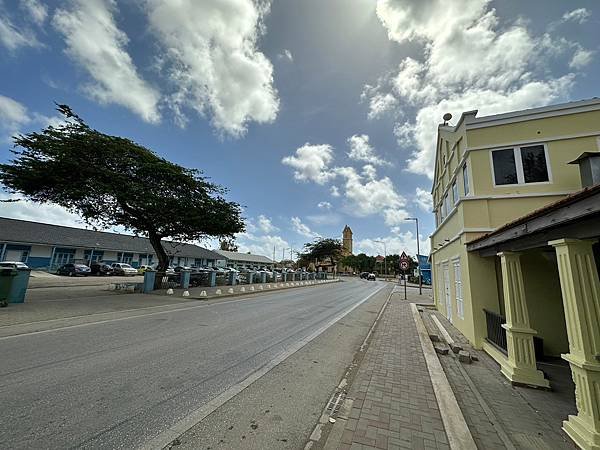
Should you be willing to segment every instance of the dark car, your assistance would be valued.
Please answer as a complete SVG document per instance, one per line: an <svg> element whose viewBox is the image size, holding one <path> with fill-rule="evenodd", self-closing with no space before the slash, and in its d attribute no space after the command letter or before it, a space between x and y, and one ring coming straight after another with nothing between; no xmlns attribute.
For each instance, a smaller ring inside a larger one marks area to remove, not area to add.
<svg viewBox="0 0 600 450"><path fill-rule="evenodd" d="M370 272L361 272L360 274L360 278L363 279L368 279L369 273Z"/></svg>
<svg viewBox="0 0 600 450"><path fill-rule="evenodd" d="M92 263L90 267L92 276L93 275L108 276L113 274L113 269L110 265L103 263Z"/></svg>
<svg viewBox="0 0 600 450"><path fill-rule="evenodd" d="M69 263L62 266L58 269L57 274L61 275L74 276L86 276L91 274L91 269L87 265L81 264Z"/></svg>

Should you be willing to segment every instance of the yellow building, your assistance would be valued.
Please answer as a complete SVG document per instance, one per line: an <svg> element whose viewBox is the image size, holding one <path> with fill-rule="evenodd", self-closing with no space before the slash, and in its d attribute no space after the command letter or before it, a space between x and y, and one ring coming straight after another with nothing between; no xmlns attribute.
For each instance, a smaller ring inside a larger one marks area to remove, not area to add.
<svg viewBox="0 0 600 450"><path fill-rule="evenodd" d="M598 273L600 225L600 111L600 99L593 99L478 118L477 111L463 112L456 126L440 125L438 131L433 191L436 228L431 237L434 294L437 308L478 348L482 348L500 364L501 371L512 383L547 388L552 386L539 368L537 358L561 357L569 363L576 388L578 414L563 422L563 428L581 448L600 449L600 285Z"/></svg>

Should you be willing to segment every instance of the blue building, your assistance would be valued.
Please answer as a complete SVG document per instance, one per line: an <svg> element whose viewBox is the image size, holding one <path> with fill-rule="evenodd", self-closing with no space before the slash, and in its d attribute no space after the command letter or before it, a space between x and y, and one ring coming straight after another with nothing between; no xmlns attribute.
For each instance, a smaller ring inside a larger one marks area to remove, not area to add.
<svg viewBox="0 0 600 450"><path fill-rule="evenodd" d="M159 262L148 239L131 235L82 229L0 217L0 261L23 261L31 268L53 271L64 264L73 262L88 264L95 261L111 264L117 262L129 263L134 267L149 265ZM163 245L173 265L198 266L212 266L225 259L222 255L199 246L163 240Z"/></svg>

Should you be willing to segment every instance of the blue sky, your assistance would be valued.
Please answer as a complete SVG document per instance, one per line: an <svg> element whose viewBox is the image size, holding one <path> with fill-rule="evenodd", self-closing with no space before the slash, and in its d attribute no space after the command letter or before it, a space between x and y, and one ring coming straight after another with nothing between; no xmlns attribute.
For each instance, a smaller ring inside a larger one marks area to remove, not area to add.
<svg viewBox="0 0 600 450"><path fill-rule="evenodd" d="M108 133L127 136L179 164L203 170L212 180L231 189L228 197L244 205L249 230L236 238L242 250L272 255L274 245L279 258L284 248L298 248L315 236L339 237L346 223L354 230L355 252L383 253L382 239L389 253L416 250L414 226L406 217L420 218L422 249L428 250L428 236L435 227L429 198L436 126L445 111L459 118L461 111L478 109L482 115L598 96L600 9L595 1L565 1L407 0L279 0L179 0L0 0L0 159L8 160L11 134L38 129L56 120L53 102L67 103L93 127ZM0 215L83 227L77 217L52 205L38 206L20 202L0 205Z"/></svg>

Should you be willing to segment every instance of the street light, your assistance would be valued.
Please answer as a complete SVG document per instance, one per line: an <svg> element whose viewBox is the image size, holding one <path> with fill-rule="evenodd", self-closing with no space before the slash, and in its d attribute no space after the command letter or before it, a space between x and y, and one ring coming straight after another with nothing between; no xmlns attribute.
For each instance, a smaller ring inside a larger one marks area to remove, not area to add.
<svg viewBox="0 0 600 450"><path fill-rule="evenodd" d="M385 241L375 241L373 242L382 243L384 247L384 269L386 277L386 282L387 280L387 254L386 245Z"/></svg>
<svg viewBox="0 0 600 450"><path fill-rule="evenodd" d="M417 263L418 267L419 287L419 295L422 295L422 279L420 265L419 255L420 251L419 246L419 233L418 218L406 218L405 220L415 221L416 225L416 229L417 251Z"/></svg>

